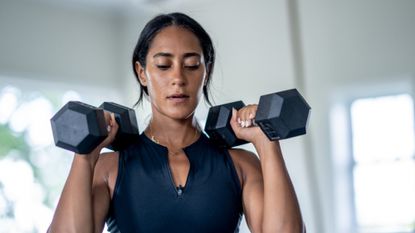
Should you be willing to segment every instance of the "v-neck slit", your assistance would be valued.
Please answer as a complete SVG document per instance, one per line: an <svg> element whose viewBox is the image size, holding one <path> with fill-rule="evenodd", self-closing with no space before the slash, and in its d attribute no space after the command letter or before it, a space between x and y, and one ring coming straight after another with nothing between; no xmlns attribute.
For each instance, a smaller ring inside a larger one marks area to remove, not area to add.
<svg viewBox="0 0 415 233"><path fill-rule="evenodd" d="M142 133L144 140L154 146L162 150L163 152L163 156L160 156L163 158L164 162L164 169L166 173L167 173L170 180L168 181L174 192L176 196L181 198L183 197L185 193L189 191L192 178L193 171L193 167L194 165L192 163L191 154L189 154L189 150L197 145L202 139L202 134L200 134L198 138L193 142L187 146L181 149L187 158L189 163L189 168L184 185L185 186L182 186L174 181L174 175L172 169L170 165L168 154L169 152L168 148L151 140L145 133ZM179 186L181 186L182 187L180 189Z"/></svg>
<svg viewBox="0 0 415 233"><path fill-rule="evenodd" d="M172 184L174 190L178 197L183 197L184 193L185 193L185 189L188 190L190 177L191 176L192 166L191 161L185 151L183 151L183 152L187 158L187 159L189 163L189 169L187 173L185 181L183 186L182 186L179 181L179 184L176 183L174 179L174 175L168 158L168 155L166 155L166 161L165 165L169 175L171 184Z"/></svg>

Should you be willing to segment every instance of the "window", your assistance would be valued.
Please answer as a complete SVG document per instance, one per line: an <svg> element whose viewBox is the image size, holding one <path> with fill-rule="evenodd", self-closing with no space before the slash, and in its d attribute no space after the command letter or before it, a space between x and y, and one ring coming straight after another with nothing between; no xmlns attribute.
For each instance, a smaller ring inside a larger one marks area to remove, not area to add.
<svg viewBox="0 0 415 233"><path fill-rule="evenodd" d="M62 151L54 149L49 120L62 101L55 101L61 98L64 102L69 96L69 99L80 99L79 94L73 91L66 91L62 94L49 96L43 93L34 90L30 91L25 91L13 85L8 85L0 89L0 139L2 143L0 153L0 223L3 232L45 232L51 220L53 209L56 204L56 199L63 184L65 174L68 170L71 158Z"/></svg>
<svg viewBox="0 0 415 233"><path fill-rule="evenodd" d="M415 232L415 166L414 103L412 97L407 94L400 94L371 98L356 99L350 106L350 115L353 159L352 164L353 183L356 224L359 232L363 233L398 232Z"/></svg>
<svg viewBox="0 0 415 233"><path fill-rule="evenodd" d="M72 159L72 152L55 147L50 124L50 117L69 100L81 100L96 106L107 99L118 103L120 94L112 89L80 86L30 80L8 79L0 77L0 203L0 232L45 232L52 219L53 212L67 176Z"/></svg>

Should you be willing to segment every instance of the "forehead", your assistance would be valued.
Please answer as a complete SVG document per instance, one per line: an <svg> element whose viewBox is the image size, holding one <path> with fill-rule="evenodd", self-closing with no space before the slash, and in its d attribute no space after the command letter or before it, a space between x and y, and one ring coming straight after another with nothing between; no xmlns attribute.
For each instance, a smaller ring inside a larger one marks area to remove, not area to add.
<svg viewBox="0 0 415 233"><path fill-rule="evenodd" d="M170 53L177 54L192 52L199 52L202 56L202 49L200 45L200 41L199 40L194 33L187 29L182 27L176 26L168 26L157 33L152 42L148 53L152 54L160 52L166 52Z"/></svg>

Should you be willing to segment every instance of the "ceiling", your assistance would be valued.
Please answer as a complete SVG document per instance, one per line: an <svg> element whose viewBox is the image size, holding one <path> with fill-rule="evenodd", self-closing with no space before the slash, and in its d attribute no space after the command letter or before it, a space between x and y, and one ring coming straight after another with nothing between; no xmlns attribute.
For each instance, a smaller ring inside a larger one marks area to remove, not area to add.
<svg viewBox="0 0 415 233"><path fill-rule="evenodd" d="M150 10L156 10L164 9L176 6L184 2L190 0L40 0L45 3L60 6L75 8L83 8L103 10L116 11L125 11L137 9Z"/></svg>

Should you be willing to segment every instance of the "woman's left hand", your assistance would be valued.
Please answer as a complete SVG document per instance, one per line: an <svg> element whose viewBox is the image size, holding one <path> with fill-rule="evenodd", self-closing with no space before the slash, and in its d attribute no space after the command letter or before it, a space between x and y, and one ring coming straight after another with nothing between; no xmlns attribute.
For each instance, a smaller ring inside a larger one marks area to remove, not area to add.
<svg viewBox="0 0 415 233"><path fill-rule="evenodd" d="M254 120L256 115L258 104L252 104L244 107L238 110L234 109L232 111L232 115L230 123L233 130L237 138L253 143L259 140L269 140L266 136L258 126L254 125Z"/></svg>

